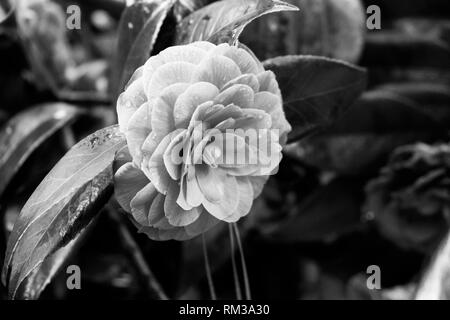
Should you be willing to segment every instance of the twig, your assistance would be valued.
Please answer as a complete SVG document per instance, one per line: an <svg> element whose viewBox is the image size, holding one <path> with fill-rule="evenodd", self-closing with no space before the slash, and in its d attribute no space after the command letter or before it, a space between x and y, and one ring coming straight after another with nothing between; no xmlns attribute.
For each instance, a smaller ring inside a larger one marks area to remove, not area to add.
<svg viewBox="0 0 450 320"><path fill-rule="evenodd" d="M155 295L159 300L168 300L168 298L142 255L141 251L128 229L123 222L122 218L118 214L115 210L108 210L111 218L116 224L119 235L122 240L126 250L131 256L138 270L143 278L146 279L146 283L149 291Z"/></svg>
<svg viewBox="0 0 450 320"><path fill-rule="evenodd" d="M229 224L229 234L230 238L231 254L233 273L233 276L235 285L236 295L237 300L242 300L242 298L241 287L237 270L235 255L235 250L234 239L233 228L231 224Z"/></svg>
<svg viewBox="0 0 450 320"><path fill-rule="evenodd" d="M246 296L246 300L251 300L251 292L250 288L248 275L246 265L244 253L240 237L239 231L237 225L233 222L233 226L235 233L237 242L240 255L241 259L243 275L244 280L244 284Z"/></svg>
<svg viewBox="0 0 450 320"><path fill-rule="evenodd" d="M202 243L203 251L205 266L206 274L211 297L212 300L217 300L217 298L212 277L212 274L209 262L207 250L206 242L204 234L202 234Z"/></svg>

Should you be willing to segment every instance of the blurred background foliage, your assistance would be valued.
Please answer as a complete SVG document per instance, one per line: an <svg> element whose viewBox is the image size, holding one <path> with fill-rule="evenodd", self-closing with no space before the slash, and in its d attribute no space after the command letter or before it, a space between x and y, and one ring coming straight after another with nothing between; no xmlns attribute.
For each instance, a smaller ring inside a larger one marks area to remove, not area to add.
<svg viewBox="0 0 450 320"><path fill-rule="evenodd" d="M445 278L436 271L448 249L445 241L450 225L450 158L448 130L450 125L450 6L449 0L289 0L301 11L276 13L261 17L247 26L240 39L262 60L284 55L304 54L330 57L367 67L369 79L367 89L342 117L325 128L287 146L278 174L271 178L246 219L238 224L243 238L253 298L296 299L409 299L415 297L427 281L438 278L443 287L434 288L431 297L450 298ZM3 127L0 136L0 205L2 224L0 231L0 262L4 257L7 238L22 206L48 172L73 144L93 131L115 123L114 87L124 85L115 82L117 42L120 34L120 17L125 7L125 0L44 1L32 0L31 10L18 7L15 0L0 0L0 123ZM155 242L136 232L126 219L122 219L117 204L112 200L71 250L62 266L78 264L82 272L82 290L67 290L65 267L60 271L41 295L41 299L88 299L96 297L121 299L154 298L154 278L170 298L195 299L209 297L203 264L201 238L183 242ZM216 289L220 298L234 298L230 242L226 225L210 230L206 236ZM175 41L175 29L178 22L189 13L213 1L203 0L178 0L164 21L150 52L154 55ZM81 30L67 30L66 25L66 7L73 4L81 6ZM365 8L375 4L381 8L381 30L367 30ZM367 270L370 265L380 266L382 290L367 290ZM6 298L6 289L1 286L1 297Z"/></svg>

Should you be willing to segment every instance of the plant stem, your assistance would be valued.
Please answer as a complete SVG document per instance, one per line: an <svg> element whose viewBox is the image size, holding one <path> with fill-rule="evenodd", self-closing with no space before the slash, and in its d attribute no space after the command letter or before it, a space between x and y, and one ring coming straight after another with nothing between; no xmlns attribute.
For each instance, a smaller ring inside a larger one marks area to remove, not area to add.
<svg viewBox="0 0 450 320"><path fill-rule="evenodd" d="M216 294L212 277L212 274L209 262L206 242L204 234L202 234L202 243L205 266L205 269L209 288L212 301L213 300L217 300L217 298Z"/></svg>
<svg viewBox="0 0 450 320"><path fill-rule="evenodd" d="M244 282L244 286L246 295L246 300L251 300L251 292L249 282L245 259L243 248L240 237L239 231L237 226L235 223L232 224L235 232L237 242L240 255L241 259Z"/></svg>
<svg viewBox="0 0 450 320"><path fill-rule="evenodd" d="M154 294L154 296L160 300L168 300L168 298L145 260L139 247L132 236L130 232L123 222L122 218L119 215L115 210L109 210L109 216L113 219L116 224L117 230L126 250L131 256L137 268L141 275L146 281L147 287L150 292Z"/></svg>
<svg viewBox="0 0 450 320"><path fill-rule="evenodd" d="M234 239L233 228L231 224L229 224L229 234L230 238L231 254L233 273L233 276L235 285L236 295L237 300L242 300L242 298L241 287L237 270L236 260L235 257L235 248Z"/></svg>

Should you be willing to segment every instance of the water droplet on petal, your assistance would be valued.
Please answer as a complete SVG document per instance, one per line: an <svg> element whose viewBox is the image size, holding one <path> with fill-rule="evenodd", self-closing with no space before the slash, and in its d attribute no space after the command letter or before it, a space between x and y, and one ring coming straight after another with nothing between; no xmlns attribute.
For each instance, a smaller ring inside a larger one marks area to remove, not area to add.
<svg viewBox="0 0 450 320"><path fill-rule="evenodd" d="M221 158L219 157L222 155L222 151L219 149L221 148L215 147L213 151L213 155L215 159Z"/></svg>
<svg viewBox="0 0 450 320"><path fill-rule="evenodd" d="M133 108L133 105L131 101L129 100L128 99L125 103L125 107L126 109L130 109Z"/></svg>

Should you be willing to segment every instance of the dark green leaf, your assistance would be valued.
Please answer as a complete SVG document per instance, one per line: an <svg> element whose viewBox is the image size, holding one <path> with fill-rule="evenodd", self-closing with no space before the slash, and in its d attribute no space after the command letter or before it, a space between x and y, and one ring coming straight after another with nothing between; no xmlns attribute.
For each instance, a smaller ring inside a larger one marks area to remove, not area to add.
<svg viewBox="0 0 450 320"><path fill-rule="evenodd" d="M316 135L307 138L295 144L289 146L287 152L314 166L327 170L332 170L344 174L359 174L371 169L376 169L390 152L400 145L442 137L446 136L445 132L450 123L449 90L442 86L393 84L376 90L366 92L344 116L331 127Z"/></svg>
<svg viewBox="0 0 450 320"><path fill-rule="evenodd" d="M276 0L223 0L211 4L191 14L182 20L177 29L176 44L184 44L202 40L206 40L215 43L219 43L224 42L233 43L237 42L239 36L247 24L262 15L274 12L290 10L299 10L296 7L282 1Z"/></svg>
<svg viewBox="0 0 450 320"><path fill-rule="evenodd" d="M382 14L382 23L387 22L388 24L391 20L403 17L429 17L431 18L442 17L447 19L450 11L450 3L446 0L398 0L394 1L390 0L376 0L368 3L377 4L381 8Z"/></svg>
<svg viewBox="0 0 450 320"><path fill-rule="evenodd" d="M344 62L321 57L307 56L285 56L267 60L264 64L265 68L275 73L283 96L284 106L287 118L293 128L289 138L292 141L310 132L328 125L332 123L346 111L365 89L366 83L366 74L365 70Z"/></svg>
<svg viewBox="0 0 450 320"><path fill-rule="evenodd" d="M378 88L379 90L383 90L387 93L389 93L393 96L401 97L409 102L416 105L416 110L424 113L438 123L443 127L447 127L450 126L450 85L439 83L417 82L386 84Z"/></svg>
<svg viewBox="0 0 450 320"><path fill-rule="evenodd" d="M20 299L33 300L38 299L41 293L54 277L62 268L67 260L76 252L82 241L87 230L83 230L81 234L77 235L72 241L65 246L59 249L44 260L40 266L34 269L20 285L15 296L15 299Z"/></svg>
<svg viewBox="0 0 450 320"><path fill-rule="evenodd" d="M135 2L124 10L119 24L117 53L115 67L116 72L114 76L112 88L113 92L117 95L122 91L136 69L145 63L150 55L162 25L166 17L168 12L172 7L175 0L146 0Z"/></svg>
<svg viewBox="0 0 450 320"><path fill-rule="evenodd" d="M363 48L366 25L366 17L360 0L289 0L290 3L299 7L301 12L282 12L278 14L261 17L247 26L241 37L241 41L248 45L260 59L265 59L283 55L298 54L324 56L354 63L358 61Z"/></svg>
<svg viewBox="0 0 450 320"><path fill-rule="evenodd" d="M447 71L450 67L450 48L449 44L439 39L433 38L427 35L410 35L394 31L385 30L368 35L366 41L366 47L363 55L361 59L361 64L374 67L385 66L400 68L401 67L411 68L412 67L441 68Z"/></svg>
<svg viewBox="0 0 450 320"><path fill-rule="evenodd" d="M60 4L52 1L43 0L41 1L17 1L16 17L17 21L19 34L25 48L25 52L34 75L34 83L38 88L47 89L51 89L55 94L69 83L67 75L67 70L75 64L72 51L69 45L66 32L66 12Z"/></svg>
<svg viewBox="0 0 450 320"><path fill-rule="evenodd" d="M75 119L79 115L83 113L81 110L73 106L61 103L49 104L34 107L17 114L4 125L0 132L0 175L2 178L0 181L0 196L5 190L5 189L13 177L33 151L41 145L47 138L67 124Z"/></svg>
<svg viewBox="0 0 450 320"><path fill-rule="evenodd" d="M362 185L356 182L343 180L334 180L327 185L320 188L299 204L292 207L290 210L289 216L280 222L265 226L260 229L263 235L277 242L289 242L316 241L331 240L335 237L354 230L359 227L361 222L360 215L360 210L362 195Z"/></svg>
<svg viewBox="0 0 450 320"><path fill-rule="evenodd" d="M174 6L174 13L175 17L179 23L184 17L185 17L190 14L212 1L210 0L177 0Z"/></svg>
<svg viewBox="0 0 450 320"><path fill-rule="evenodd" d="M98 131L85 138L72 148L58 163L40 184L23 208L19 217L9 238L2 276L2 280L8 286L10 298L16 298L20 285L32 274L35 269L40 267L51 254L68 243L80 233L96 215L112 193L113 185L113 163L116 152L125 145L125 138L119 131L117 126L112 126Z"/></svg>

